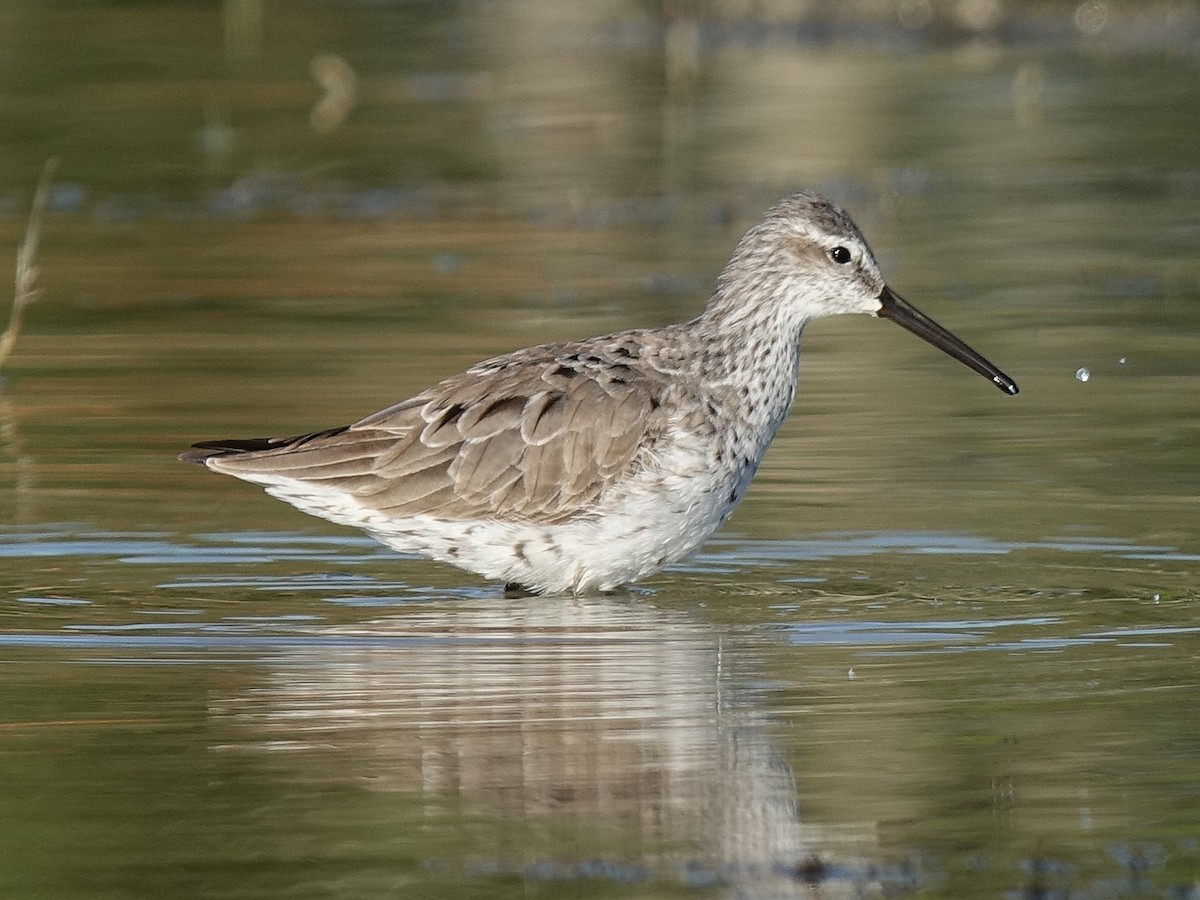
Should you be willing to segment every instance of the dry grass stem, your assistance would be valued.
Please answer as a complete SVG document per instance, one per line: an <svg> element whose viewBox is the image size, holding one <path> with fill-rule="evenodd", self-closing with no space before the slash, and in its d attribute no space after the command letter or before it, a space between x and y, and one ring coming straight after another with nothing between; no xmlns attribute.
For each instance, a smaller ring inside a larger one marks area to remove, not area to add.
<svg viewBox="0 0 1200 900"><path fill-rule="evenodd" d="M32 204L25 234L16 254L14 298L8 327L0 337L0 369L12 351L19 334L24 308L38 297L36 286L38 273L36 257L40 233L41 221L54 171L58 160L52 156L45 164Z"/></svg>

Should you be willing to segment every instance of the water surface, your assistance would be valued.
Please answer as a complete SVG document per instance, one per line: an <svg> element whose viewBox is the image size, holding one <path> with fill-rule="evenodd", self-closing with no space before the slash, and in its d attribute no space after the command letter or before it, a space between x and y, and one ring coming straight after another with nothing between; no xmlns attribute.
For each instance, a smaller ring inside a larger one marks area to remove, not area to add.
<svg viewBox="0 0 1200 900"><path fill-rule="evenodd" d="M1100 7L1039 18L1019 6L977 35L907 4L899 20L700 22L694 71L684 21L663 30L639 8L600 14L523 6L295 3L288 11L230 2L222 12L176 4L16 4L2 14L0 242L15 248L41 161L62 157L41 254L43 290L0 383L0 754L0 890L5 896L420 897L713 896L1194 897L1200 884L1200 618L1198 170L1195 11L1181 4L1167 25ZM407 558L174 458L192 439L288 433L346 423L495 352L694 315L739 234L777 197L805 185L835 195L864 227L893 286L1016 377L1022 393L1013 399L885 321L821 321L807 331L798 404L735 519L696 557L614 597L516 600L457 570ZM347 108L321 106L339 69L321 53L337 53L357 79Z"/></svg>

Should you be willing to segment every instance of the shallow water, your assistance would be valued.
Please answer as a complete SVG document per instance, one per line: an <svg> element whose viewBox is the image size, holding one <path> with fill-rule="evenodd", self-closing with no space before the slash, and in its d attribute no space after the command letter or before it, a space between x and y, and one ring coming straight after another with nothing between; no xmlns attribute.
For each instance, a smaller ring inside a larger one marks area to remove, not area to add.
<svg viewBox="0 0 1200 900"><path fill-rule="evenodd" d="M880 20L705 25L697 80L636 8L585 20L527 5L295 4L290 14L231 2L220 12L174 5L18 5L2 12L0 242L15 248L37 169L51 152L62 156L41 253L43 290L0 383L0 755L0 894L6 897L695 896L1195 897L1200 889L1200 491L1200 272L1195 255L1200 145L1189 115L1200 93L1194 8L1093 25L1013 9L1003 30L980 37ZM193 439L285 433L339 424L408 395L482 357L533 343L691 316L739 234L776 197L806 184L835 195L862 224L895 288L1014 375L1022 392L1013 399L890 324L860 318L817 323L807 333L797 406L735 519L694 558L612 598L505 599L496 585L388 550L174 458ZM357 72L358 94L346 111L324 109L309 63L332 49Z"/></svg>

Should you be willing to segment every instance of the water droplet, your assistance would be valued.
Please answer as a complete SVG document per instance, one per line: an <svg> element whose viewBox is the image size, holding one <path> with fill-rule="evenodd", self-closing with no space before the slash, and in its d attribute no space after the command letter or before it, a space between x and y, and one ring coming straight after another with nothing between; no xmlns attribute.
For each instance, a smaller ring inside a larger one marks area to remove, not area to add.
<svg viewBox="0 0 1200 900"><path fill-rule="evenodd" d="M922 29L929 24L933 16L933 10L930 0L900 0L896 5L897 17L903 27L914 30Z"/></svg>
<svg viewBox="0 0 1200 900"><path fill-rule="evenodd" d="M1075 376L1076 379L1081 382L1087 382L1091 376L1090 370L1085 367L1081 367L1076 371Z"/></svg>
<svg viewBox="0 0 1200 900"><path fill-rule="evenodd" d="M437 255L433 260L433 267L435 271L442 275L454 275L461 271L465 264L464 258L458 254L446 252Z"/></svg>
<svg viewBox="0 0 1200 900"><path fill-rule="evenodd" d="M1079 5L1076 9L1074 18L1076 26L1081 33L1087 36L1096 36L1104 29L1108 22L1109 16L1108 5L1100 0L1088 0Z"/></svg>

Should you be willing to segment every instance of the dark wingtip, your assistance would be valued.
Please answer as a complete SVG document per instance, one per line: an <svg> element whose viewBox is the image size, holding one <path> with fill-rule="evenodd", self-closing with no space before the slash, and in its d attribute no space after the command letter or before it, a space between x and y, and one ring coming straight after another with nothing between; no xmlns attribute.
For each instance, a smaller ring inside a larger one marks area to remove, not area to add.
<svg viewBox="0 0 1200 900"><path fill-rule="evenodd" d="M192 448L178 455L178 459L185 462L204 465L207 459L217 456L229 455L254 449L263 449L266 445L266 441L250 441L228 440L226 441L206 441L193 444Z"/></svg>
<svg viewBox="0 0 1200 900"><path fill-rule="evenodd" d="M177 455L177 459L184 462L203 465L208 458L219 451L204 449L198 447L194 447L184 452Z"/></svg>
<svg viewBox="0 0 1200 900"><path fill-rule="evenodd" d="M311 433L286 437L217 440L197 442L177 457L181 461L203 465L211 458L297 447L314 439L336 435L346 431L348 426Z"/></svg>

